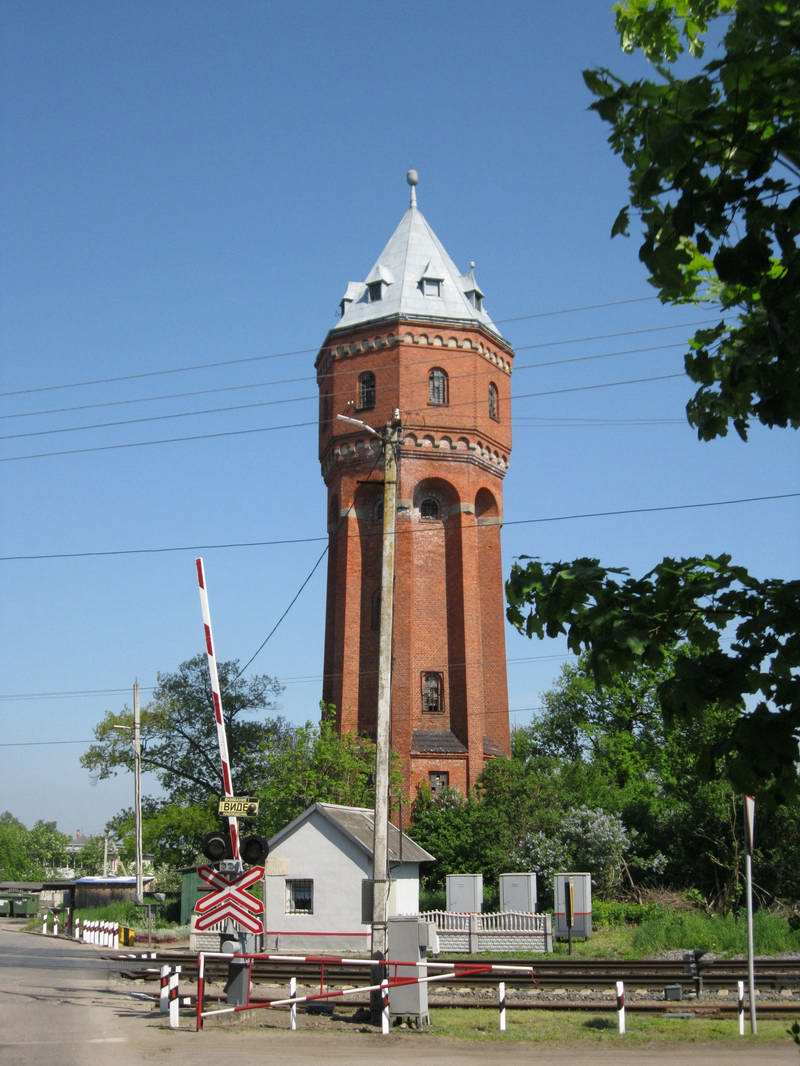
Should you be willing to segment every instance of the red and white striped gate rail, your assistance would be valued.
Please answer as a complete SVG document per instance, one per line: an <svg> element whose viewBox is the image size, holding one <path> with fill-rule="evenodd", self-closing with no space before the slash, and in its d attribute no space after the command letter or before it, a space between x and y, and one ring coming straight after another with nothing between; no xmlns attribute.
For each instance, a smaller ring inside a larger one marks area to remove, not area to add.
<svg viewBox="0 0 800 1066"><path fill-rule="evenodd" d="M223 716L220 685L219 681L215 648L213 638L203 558L199 556L196 560L196 566L212 698L221 763L224 796L229 798L233 796L233 786L225 727ZM240 859L238 821L236 817L229 817L228 821L233 859Z"/></svg>
<svg viewBox="0 0 800 1066"><path fill-rule="evenodd" d="M441 970L445 972L425 977L391 977L373 985L361 986L272 1000L250 1001L244 1004L207 1011L203 1009L205 980L205 958L246 959L251 963L255 960L262 960L319 964L321 968L327 965L376 965L376 959L355 959L336 956L314 955L290 955L266 953L246 953L200 952L198 956L198 969L196 1007L196 1030L202 1030L205 1018L213 1015L237 1013L249 1010L288 1006L337 998L388 988L450 980L487 973L523 973L531 977L535 976L534 967L508 964L455 963L436 963L428 961L416 961L384 960L383 965L389 970L402 966Z"/></svg>

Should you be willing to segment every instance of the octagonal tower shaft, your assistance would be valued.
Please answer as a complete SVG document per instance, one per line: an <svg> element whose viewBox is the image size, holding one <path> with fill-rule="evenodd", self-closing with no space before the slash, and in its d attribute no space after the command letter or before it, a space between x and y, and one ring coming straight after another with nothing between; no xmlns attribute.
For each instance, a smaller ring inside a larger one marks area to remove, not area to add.
<svg viewBox="0 0 800 1066"><path fill-rule="evenodd" d="M377 699L382 543L383 459L379 440L335 418L337 413L348 413L381 430L399 408L402 424L396 533L391 743L401 760L407 789L412 795L418 784L447 785L466 793L475 783L488 758L510 752L504 628L504 604L500 541L504 479L511 451L510 390L513 351L486 316L453 315L452 301L447 313L412 314L406 306L376 301L363 321L347 307L340 325L328 335L316 362L320 397L320 458L328 495L329 550L323 700L334 707L339 731L375 735ZM396 268L383 268L393 284L401 283ZM451 263L446 284L453 284Z"/></svg>

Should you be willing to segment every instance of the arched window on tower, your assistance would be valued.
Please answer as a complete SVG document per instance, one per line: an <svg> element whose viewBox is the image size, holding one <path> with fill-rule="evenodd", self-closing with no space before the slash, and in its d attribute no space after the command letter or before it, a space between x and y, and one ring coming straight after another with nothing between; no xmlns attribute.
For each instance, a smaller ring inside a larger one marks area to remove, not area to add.
<svg viewBox="0 0 800 1066"><path fill-rule="evenodd" d="M448 385L448 374L442 369L437 367L430 369L428 377L428 401L429 405L445 406L449 404Z"/></svg>
<svg viewBox="0 0 800 1066"><path fill-rule="evenodd" d="M422 677L422 709L424 713L442 713L444 709L442 675L436 672L423 672Z"/></svg>
<svg viewBox="0 0 800 1066"><path fill-rule="evenodd" d="M420 518L428 520L438 520L441 516L441 510L439 502L435 497L425 497L420 504Z"/></svg>
<svg viewBox="0 0 800 1066"><path fill-rule="evenodd" d="M499 395L497 386L491 381L488 388L488 409L489 417L495 421L500 422L500 414Z"/></svg>
<svg viewBox="0 0 800 1066"><path fill-rule="evenodd" d="M359 375L358 382L358 409L362 410L374 408L376 401L376 383L374 373L367 371Z"/></svg>

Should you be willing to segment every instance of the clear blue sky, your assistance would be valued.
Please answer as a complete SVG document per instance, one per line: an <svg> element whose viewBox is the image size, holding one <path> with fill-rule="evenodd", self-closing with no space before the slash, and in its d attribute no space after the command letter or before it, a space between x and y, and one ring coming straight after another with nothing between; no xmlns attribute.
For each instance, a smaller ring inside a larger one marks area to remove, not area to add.
<svg viewBox="0 0 800 1066"><path fill-rule="evenodd" d="M607 147L605 126L592 114L579 71L594 63L632 74L643 68L619 52L609 5L593 0L562 6L516 2L374 3L30 2L7 0L0 14L2 392L314 348L322 342L348 279L363 278L407 205L406 168L420 169L419 205L458 264L475 258L488 309L496 321L651 295L632 240L609 240L610 226L625 197L625 171ZM325 503L313 428L2 463L2 555L84 551L323 535ZM202 649L192 552L2 563L2 742L86 739L105 710L126 702L114 696L5 698L14 694L126 688L137 675L144 686ZM701 446L685 425L566 424L568 419L680 419L691 385L679 379L517 401L513 454L505 491L507 520L778 493L797 489L797 436L756 431L748 446L731 439ZM313 352L186 373L0 397L0 436L271 399L304 399L272 407L1 441L1 457L314 420ZM552 559L589 554L642 572L664 554L728 551L759 575L790 576L797 571L798 501L506 527L505 566L522 551ZM664 308L653 300L505 323L521 364L671 344L675 347L516 372L517 394L678 372L683 364L680 344L702 312ZM222 658L249 658L309 570L321 545L205 551L218 648ZM78 763L81 746L0 747L0 804L27 820L54 817L65 831L97 831L132 795L130 778L92 785ZM279 707L294 722L316 717L322 665L324 567L253 667L289 680ZM511 708L535 708L562 660L538 659L509 665ZM508 633L511 660L562 652ZM158 400L164 394L264 383L238 392ZM144 402L20 418L23 413L132 400Z"/></svg>

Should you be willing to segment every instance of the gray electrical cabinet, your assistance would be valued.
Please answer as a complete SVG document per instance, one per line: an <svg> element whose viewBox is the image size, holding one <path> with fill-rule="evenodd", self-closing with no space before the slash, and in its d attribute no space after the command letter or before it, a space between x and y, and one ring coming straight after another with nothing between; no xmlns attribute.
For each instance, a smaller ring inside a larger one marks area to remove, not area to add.
<svg viewBox="0 0 800 1066"><path fill-rule="evenodd" d="M420 920L415 916L398 916L388 918L388 934L387 957L388 961L399 960L409 963L424 962L436 939L436 924ZM428 1028L430 1024L428 1005L428 983L391 987L389 991L389 1006L391 1019L402 1021L418 1029ZM400 978L427 977L427 966L406 965L389 968L389 974Z"/></svg>
<svg viewBox="0 0 800 1066"><path fill-rule="evenodd" d="M504 873L499 875L500 911L516 911L530 913L535 913L537 905L537 877L535 873L529 872L525 873Z"/></svg>
<svg viewBox="0 0 800 1066"><path fill-rule="evenodd" d="M580 938L590 938L592 933L591 873L583 872L561 872L554 875L554 936L558 939L568 939L568 930L566 912L566 898L567 886L571 881L574 891L574 902L572 936Z"/></svg>
<svg viewBox="0 0 800 1066"><path fill-rule="evenodd" d="M483 894L483 874L449 874L446 878L446 911L465 913L478 913L482 912Z"/></svg>

